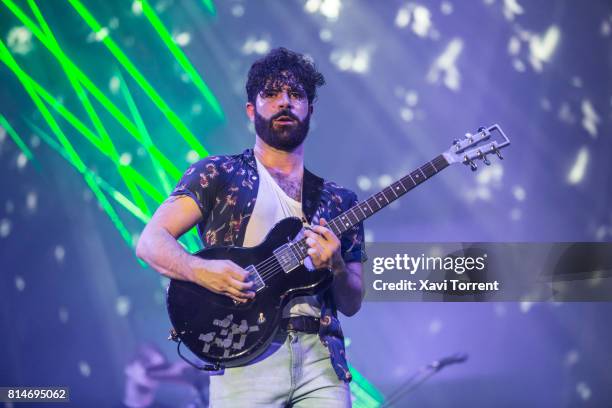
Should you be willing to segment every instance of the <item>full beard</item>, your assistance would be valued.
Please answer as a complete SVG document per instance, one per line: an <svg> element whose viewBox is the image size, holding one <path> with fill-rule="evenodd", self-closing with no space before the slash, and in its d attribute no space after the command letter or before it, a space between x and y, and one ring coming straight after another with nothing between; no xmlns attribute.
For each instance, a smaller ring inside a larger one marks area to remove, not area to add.
<svg viewBox="0 0 612 408"><path fill-rule="evenodd" d="M292 152L303 143L309 130L310 112L301 122L291 111L281 111L274 115L269 119L263 118L256 110L254 124L257 135L267 144L276 149L288 152ZM288 116L296 122L290 125L275 125L274 120L282 116Z"/></svg>

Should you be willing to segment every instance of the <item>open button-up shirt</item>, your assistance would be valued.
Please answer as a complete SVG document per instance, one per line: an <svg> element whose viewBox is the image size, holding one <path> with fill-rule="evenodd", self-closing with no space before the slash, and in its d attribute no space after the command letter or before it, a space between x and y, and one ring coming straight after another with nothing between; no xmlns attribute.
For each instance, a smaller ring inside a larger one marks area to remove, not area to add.
<svg viewBox="0 0 612 408"><path fill-rule="evenodd" d="M198 226L199 233L205 246L242 246L248 223L253 211L257 197L259 178L256 161L252 149L247 149L242 154L206 157L188 168L171 195L176 196L186 195L192 198L200 208L203 217ZM321 217L329 221L357 203L356 193L323 179L304 169L302 210L309 224L318 225ZM321 302L321 312L319 337L329 350L333 368L340 379L349 383L351 378L345 354L343 334L340 325L332 291L329 289L317 295ZM361 223L346 231L340 238L342 256L345 262L364 262L366 257L363 246L363 224Z"/></svg>

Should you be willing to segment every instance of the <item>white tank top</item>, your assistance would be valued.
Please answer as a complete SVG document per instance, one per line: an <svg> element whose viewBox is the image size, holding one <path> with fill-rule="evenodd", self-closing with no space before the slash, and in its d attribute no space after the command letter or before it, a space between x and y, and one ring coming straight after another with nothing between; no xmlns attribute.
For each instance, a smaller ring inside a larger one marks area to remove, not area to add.
<svg viewBox="0 0 612 408"><path fill-rule="evenodd" d="M277 222L288 217L294 217L303 218L302 203L290 197L281 189L265 167L260 161L256 159L259 176L259 186L255 206L248 222L243 247L252 247L257 245L262 242L267 234ZM283 311L283 317L304 316L309 316L320 317L320 305L315 296L303 296L292 299Z"/></svg>

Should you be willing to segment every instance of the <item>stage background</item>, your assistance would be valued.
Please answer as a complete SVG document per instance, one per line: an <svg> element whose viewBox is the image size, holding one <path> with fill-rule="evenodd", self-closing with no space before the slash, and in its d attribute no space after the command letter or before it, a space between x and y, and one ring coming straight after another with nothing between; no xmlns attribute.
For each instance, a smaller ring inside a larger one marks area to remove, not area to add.
<svg viewBox="0 0 612 408"><path fill-rule="evenodd" d="M336 0L246 1L159 0L143 1L47 1L3 0L0 4L0 146L0 196L0 386L69 385L75 406L115 406L123 399L124 368L144 341L156 343L172 361L176 360L173 345L165 340L170 326L164 308L165 279L139 263L132 249L144 224L187 166L207 154L235 153L253 145L255 135L244 112L246 74L251 63L275 46L284 46L310 55L327 78L316 103L306 147L306 163L309 169L354 190L363 199L447 149L454 138L498 122L512 141L503 159L473 173L465 166L454 166L365 223L368 242L459 241L610 241L612 237L611 173L612 131L612 5L608 2L498 0L377 2ZM443 407L535 406L539 407L610 406L612 397L610 304L604 303L365 303L357 316L342 319L352 366L386 396L420 367L440 357L460 351L471 355L465 364L449 367L402 401L397 406ZM186 404L191 397L186 387L164 385L158 398L167 405ZM192 233L183 243L193 250L199 243Z"/></svg>

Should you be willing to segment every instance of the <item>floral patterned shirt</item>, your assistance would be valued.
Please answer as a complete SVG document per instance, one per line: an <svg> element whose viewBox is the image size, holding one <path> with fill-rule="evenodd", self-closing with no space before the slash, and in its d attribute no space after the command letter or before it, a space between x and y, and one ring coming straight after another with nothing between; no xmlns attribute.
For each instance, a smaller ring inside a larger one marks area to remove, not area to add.
<svg viewBox="0 0 612 408"><path fill-rule="evenodd" d="M247 149L242 154L221 156L209 156L197 162L188 168L171 195L176 196L188 195L196 202L204 217L198 225L198 231L205 246L242 246L249 220L254 208L257 197L259 178L256 161L252 149ZM356 193L335 184L321 179L304 168L302 210L309 224L318 225L321 217L329 221L357 203ZM321 312L319 336L322 342L328 347L335 372L341 380L349 382L351 378L344 350L344 340L332 292L329 288L318 296L321 302ZM363 224L361 223L339 236L341 243L341 252L345 262L362 262L366 259L363 242Z"/></svg>

